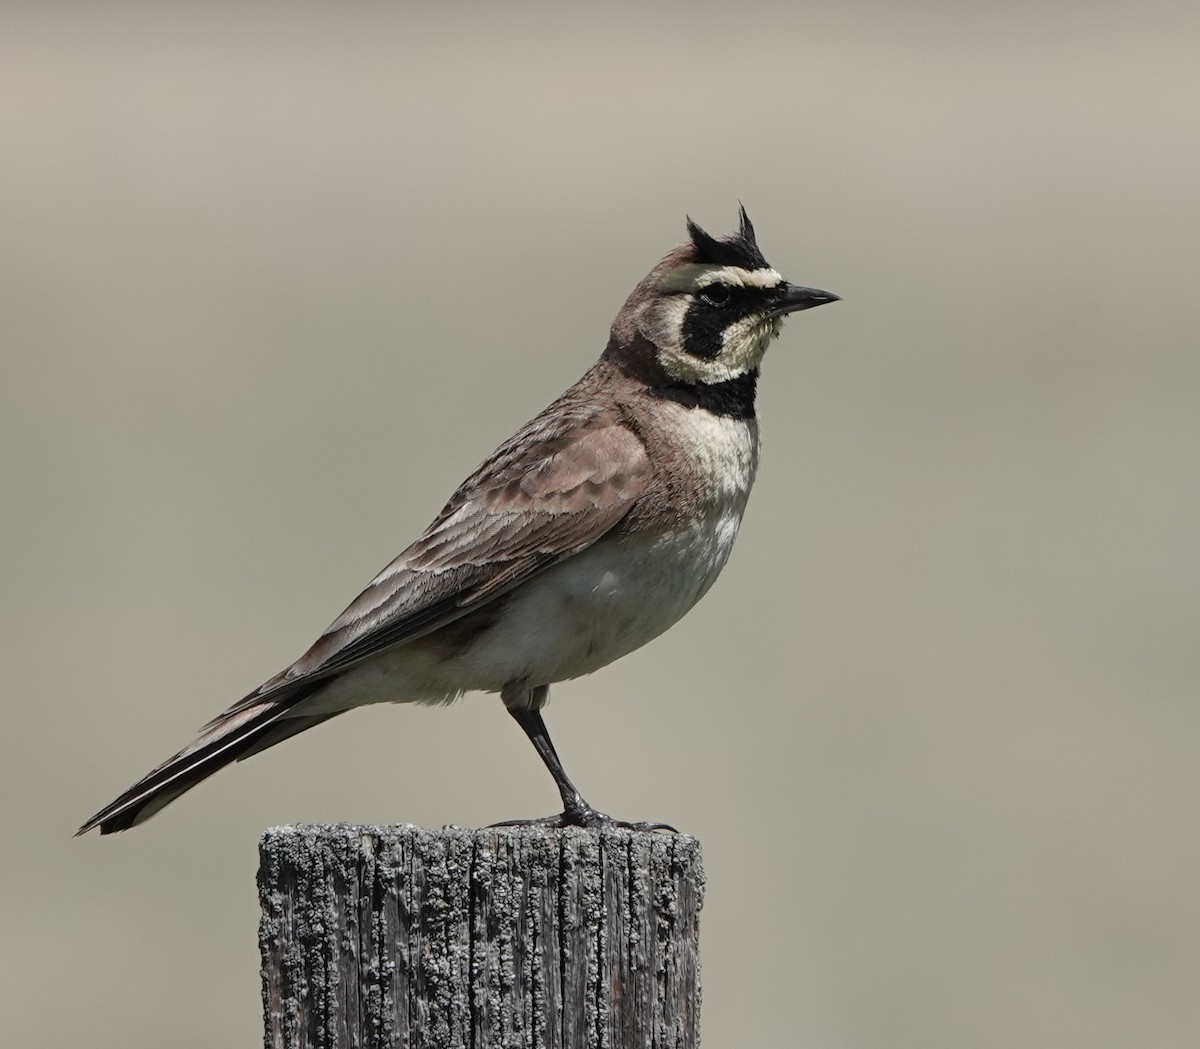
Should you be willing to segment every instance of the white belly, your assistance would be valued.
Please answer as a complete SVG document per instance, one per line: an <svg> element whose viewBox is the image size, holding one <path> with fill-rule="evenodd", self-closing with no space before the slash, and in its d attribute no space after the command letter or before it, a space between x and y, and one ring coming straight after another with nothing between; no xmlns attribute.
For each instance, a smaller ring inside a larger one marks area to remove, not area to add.
<svg viewBox="0 0 1200 1049"><path fill-rule="evenodd" d="M741 517L728 514L714 524L695 523L684 534L647 540L602 541L568 561L549 569L514 593L498 622L459 658L461 671L476 689L499 690L506 682L553 683L590 673L649 642L679 620L709 589L729 556Z"/></svg>

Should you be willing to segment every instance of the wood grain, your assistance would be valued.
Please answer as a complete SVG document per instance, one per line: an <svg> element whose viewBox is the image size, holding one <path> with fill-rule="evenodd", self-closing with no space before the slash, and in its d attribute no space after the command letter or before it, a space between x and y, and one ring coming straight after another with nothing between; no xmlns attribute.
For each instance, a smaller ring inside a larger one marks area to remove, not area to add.
<svg viewBox="0 0 1200 1049"><path fill-rule="evenodd" d="M415 1049L694 1049L699 1043L699 973L698 920L703 894L702 852L695 838L612 829L600 831L493 828L481 830L323 825L271 829L260 840L261 943L266 1046L271 1049L411 1047Z"/></svg>

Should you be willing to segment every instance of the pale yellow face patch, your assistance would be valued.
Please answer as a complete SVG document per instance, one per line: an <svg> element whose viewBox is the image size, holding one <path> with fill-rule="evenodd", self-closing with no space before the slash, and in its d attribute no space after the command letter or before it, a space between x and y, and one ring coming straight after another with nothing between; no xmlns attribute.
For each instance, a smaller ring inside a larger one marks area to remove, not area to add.
<svg viewBox="0 0 1200 1049"><path fill-rule="evenodd" d="M657 291L661 294L639 317L640 330L657 348L659 361L671 376L682 381L712 384L728 381L758 367L771 341L781 330L781 318L744 317L730 322L723 332L721 351L713 358L705 358L686 352L682 330L686 313L696 294L715 284L766 289L777 287L785 281L774 269L749 270L733 266L715 266L711 264L683 264L666 271L659 280Z"/></svg>
<svg viewBox="0 0 1200 1049"><path fill-rule="evenodd" d="M685 352L678 338L666 344L658 343L658 355L660 362L670 375L684 381L711 384L729 381L759 366L771 341L781 332L781 318L764 319L751 317L735 321L724 331L722 349L715 358L705 359Z"/></svg>

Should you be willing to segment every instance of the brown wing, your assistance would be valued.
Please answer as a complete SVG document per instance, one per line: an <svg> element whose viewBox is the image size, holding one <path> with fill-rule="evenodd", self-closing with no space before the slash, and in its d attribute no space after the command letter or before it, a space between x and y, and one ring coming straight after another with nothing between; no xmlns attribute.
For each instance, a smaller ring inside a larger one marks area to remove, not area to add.
<svg viewBox="0 0 1200 1049"><path fill-rule="evenodd" d="M216 719L339 670L387 648L414 639L464 615L595 542L621 520L651 479L651 465L639 438L615 415L597 415L581 406L575 412L562 403L530 422L465 481L425 532L378 575L298 661Z"/></svg>
<svg viewBox="0 0 1200 1049"><path fill-rule="evenodd" d="M619 522L651 480L651 466L639 439L615 417L598 414L567 398L526 426L466 481L423 535L380 574L300 660L210 722L198 740L158 767L82 826L79 834L98 826L106 834L141 821L227 763L251 755L333 715L288 716L294 706L320 688L322 679L389 646L403 643L472 611L551 565L589 546Z"/></svg>

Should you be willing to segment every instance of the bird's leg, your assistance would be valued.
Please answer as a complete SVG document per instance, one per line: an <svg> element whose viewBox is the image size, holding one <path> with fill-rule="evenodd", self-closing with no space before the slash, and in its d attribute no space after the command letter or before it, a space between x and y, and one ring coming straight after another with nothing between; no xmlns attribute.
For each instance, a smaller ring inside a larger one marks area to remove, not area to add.
<svg viewBox="0 0 1200 1049"><path fill-rule="evenodd" d="M665 830L674 832L675 828L665 824L631 823L617 820L595 809L587 803L565 772L541 715L540 708L546 701L549 686L538 686L529 693L529 705L516 705L505 696L507 710L525 733L546 766L560 792L564 808L560 815L536 820L517 820L505 821L495 826L524 826L533 825L558 827L575 826L587 828L610 826L639 830Z"/></svg>
<svg viewBox="0 0 1200 1049"><path fill-rule="evenodd" d="M564 769L538 709L517 709L509 708L509 712L525 733L546 766L560 792L564 808L561 817L555 817L565 826L595 826L607 821L607 817L593 809L585 800L569 778Z"/></svg>

